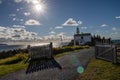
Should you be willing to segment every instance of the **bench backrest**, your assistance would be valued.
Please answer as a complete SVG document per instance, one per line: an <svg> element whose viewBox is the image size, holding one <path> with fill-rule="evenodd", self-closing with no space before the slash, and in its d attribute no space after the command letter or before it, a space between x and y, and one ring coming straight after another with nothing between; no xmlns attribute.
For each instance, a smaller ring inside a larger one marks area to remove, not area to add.
<svg viewBox="0 0 120 80"><path fill-rule="evenodd" d="M47 45L37 46L29 46L28 48L30 56L31 59L35 59L44 58L52 58L53 57L52 44L53 43L51 43Z"/></svg>

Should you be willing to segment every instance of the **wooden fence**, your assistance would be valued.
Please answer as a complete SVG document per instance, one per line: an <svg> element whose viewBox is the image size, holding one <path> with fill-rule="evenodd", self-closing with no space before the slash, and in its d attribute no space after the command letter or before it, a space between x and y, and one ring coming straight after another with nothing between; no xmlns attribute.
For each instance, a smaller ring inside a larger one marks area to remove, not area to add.
<svg viewBox="0 0 120 80"><path fill-rule="evenodd" d="M120 63L120 46L117 46L117 63Z"/></svg>
<svg viewBox="0 0 120 80"><path fill-rule="evenodd" d="M100 45L102 44L97 44L95 47L95 57L98 59L100 59L113 62L113 63L117 63L117 49L115 45L107 44L106 44L102 45L104 44Z"/></svg>

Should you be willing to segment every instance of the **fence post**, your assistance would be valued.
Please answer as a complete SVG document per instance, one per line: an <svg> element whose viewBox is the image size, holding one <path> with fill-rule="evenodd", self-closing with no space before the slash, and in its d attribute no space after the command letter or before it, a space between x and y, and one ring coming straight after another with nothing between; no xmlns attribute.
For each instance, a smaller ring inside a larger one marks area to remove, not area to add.
<svg viewBox="0 0 120 80"><path fill-rule="evenodd" d="M114 44L113 51L113 63L117 63L117 48Z"/></svg>
<svg viewBox="0 0 120 80"><path fill-rule="evenodd" d="M53 44L54 43L50 42L51 53L51 57L53 57Z"/></svg>
<svg viewBox="0 0 120 80"><path fill-rule="evenodd" d="M30 45L27 45L28 54L30 54L30 49ZM28 62L29 58L30 60L30 55L29 56L26 60L25 63Z"/></svg>
<svg viewBox="0 0 120 80"><path fill-rule="evenodd" d="M97 46L95 44L95 58L97 58L97 52L98 54L97 50Z"/></svg>

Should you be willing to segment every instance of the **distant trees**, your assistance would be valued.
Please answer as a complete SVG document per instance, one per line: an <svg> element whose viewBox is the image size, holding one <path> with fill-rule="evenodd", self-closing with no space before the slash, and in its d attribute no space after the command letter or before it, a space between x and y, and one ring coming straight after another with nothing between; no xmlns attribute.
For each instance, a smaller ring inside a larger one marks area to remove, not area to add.
<svg viewBox="0 0 120 80"><path fill-rule="evenodd" d="M94 45L98 43L104 44L105 43L110 44L111 42L111 38L105 38L104 36L102 37L99 35L94 35L91 37L92 41L93 46Z"/></svg>

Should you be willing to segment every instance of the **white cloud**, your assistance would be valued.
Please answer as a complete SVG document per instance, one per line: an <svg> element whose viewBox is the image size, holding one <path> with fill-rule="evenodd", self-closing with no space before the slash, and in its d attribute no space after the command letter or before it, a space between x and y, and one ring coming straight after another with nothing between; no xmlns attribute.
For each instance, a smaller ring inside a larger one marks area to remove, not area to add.
<svg viewBox="0 0 120 80"><path fill-rule="evenodd" d="M83 23L80 19L78 22L79 26L80 25Z"/></svg>
<svg viewBox="0 0 120 80"><path fill-rule="evenodd" d="M65 22L63 25L64 26L78 26L79 24L74 20L72 19L74 18L70 18L66 21Z"/></svg>
<svg viewBox="0 0 120 80"><path fill-rule="evenodd" d="M19 3L23 1L24 0L14 0L15 3Z"/></svg>
<svg viewBox="0 0 120 80"><path fill-rule="evenodd" d="M40 3L41 0L14 0L15 3L18 3L23 2L36 4Z"/></svg>
<svg viewBox="0 0 120 80"><path fill-rule="evenodd" d="M4 31L6 28L1 26L0 27L0 31Z"/></svg>
<svg viewBox="0 0 120 80"><path fill-rule="evenodd" d="M66 39L70 39L71 41L72 37L73 36L68 36L64 34L66 33L62 32L61 33L55 34L50 34L48 35L43 37L43 40L52 40L50 39L55 40L61 40L61 38L65 40ZM54 31L53 30L53 32L54 32Z"/></svg>
<svg viewBox="0 0 120 80"><path fill-rule="evenodd" d="M9 14L10 17L15 17L17 15L15 14Z"/></svg>
<svg viewBox="0 0 120 80"><path fill-rule="evenodd" d="M120 19L120 16L117 16L114 18L119 19Z"/></svg>
<svg viewBox="0 0 120 80"><path fill-rule="evenodd" d="M117 35L119 33L117 32L112 32L111 35Z"/></svg>
<svg viewBox="0 0 120 80"><path fill-rule="evenodd" d="M36 4L40 3L41 0L24 0L25 2L30 3Z"/></svg>
<svg viewBox="0 0 120 80"><path fill-rule="evenodd" d="M56 35L57 39L61 39L61 38L65 40L67 39L68 41L68 39L71 40L73 39L73 36L69 36L65 34L67 33L62 32Z"/></svg>
<svg viewBox="0 0 120 80"><path fill-rule="evenodd" d="M23 20L24 19L20 19L21 23Z"/></svg>
<svg viewBox="0 0 120 80"><path fill-rule="evenodd" d="M62 36L62 38L65 34L66 33L62 32L56 35L59 37Z"/></svg>
<svg viewBox="0 0 120 80"><path fill-rule="evenodd" d="M107 27L109 25L105 24L103 24L99 27Z"/></svg>
<svg viewBox="0 0 120 80"><path fill-rule="evenodd" d="M62 29L64 27L60 26L56 26L58 27L55 27L55 29Z"/></svg>
<svg viewBox="0 0 120 80"><path fill-rule="evenodd" d="M97 30L96 33L97 33L101 32Z"/></svg>
<svg viewBox="0 0 120 80"><path fill-rule="evenodd" d="M43 40L47 40L56 39L56 36L54 35L46 35L48 36L44 36L43 39Z"/></svg>
<svg viewBox="0 0 120 80"><path fill-rule="evenodd" d="M117 30L116 27L113 27L112 30L115 31Z"/></svg>
<svg viewBox="0 0 120 80"><path fill-rule="evenodd" d="M109 33L109 31L107 30L104 32Z"/></svg>
<svg viewBox="0 0 120 80"><path fill-rule="evenodd" d="M14 18L13 17L13 21L16 21L18 19Z"/></svg>
<svg viewBox="0 0 120 80"><path fill-rule="evenodd" d="M89 27L81 27L81 29L87 29Z"/></svg>
<svg viewBox="0 0 120 80"><path fill-rule="evenodd" d="M44 38L41 39L46 40L61 40L61 38L65 40L70 40L74 38L71 36L64 35L66 34L63 32L61 32L57 34L50 34L42 37ZM54 32L54 31L53 30L53 32Z"/></svg>
<svg viewBox="0 0 120 80"><path fill-rule="evenodd" d="M25 26L17 25L13 25L14 28L25 28Z"/></svg>
<svg viewBox="0 0 120 80"><path fill-rule="evenodd" d="M23 10L23 7L21 7L20 10Z"/></svg>
<svg viewBox="0 0 120 80"><path fill-rule="evenodd" d="M30 12L25 12L24 14L25 16L29 16L30 14Z"/></svg>
<svg viewBox="0 0 120 80"><path fill-rule="evenodd" d="M52 31L50 32L48 33L50 34L57 34L53 31Z"/></svg>
<svg viewBox="0 0 120 80"><path fill-rule="evenodd" d="M39 21L32 19L30 19L26 21L25 24L26 25L41 25Z"/></svg>
<svg viewBox="0 0 120 80"><path fill-rule="evenodd" d="M15 9L18 11L20 11L20 9Z"/></svg>
<svg viewBox="0 0 120 80"><path fill-rule="evenodd" d="M14 21L23 22L23 19L20 19L15 17L11 19Z"/></svg>
<svg viewBox="0 0 120 80"><path fill-rule="evenodd" d="M2 0L0 0L0 4L2 4Z"/></svg>
<svg viewBox="0 0 120 80"><path fill-rule="evenodd" d="M34 0L23 0L28 3L29 3L33 1Z"/></svg>

